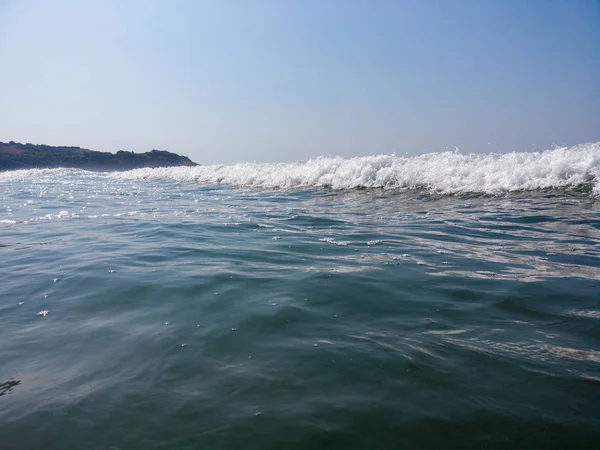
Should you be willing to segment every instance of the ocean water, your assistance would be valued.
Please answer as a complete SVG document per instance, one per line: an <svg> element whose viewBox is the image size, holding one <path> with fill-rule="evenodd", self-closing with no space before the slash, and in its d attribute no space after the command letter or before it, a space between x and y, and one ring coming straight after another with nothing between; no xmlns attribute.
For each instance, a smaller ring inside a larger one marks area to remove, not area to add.
<svg viewBox="0 0 600 450"><path fill-rule="evenodd" d="M137 170L120 173L98 173L64 169L0 172L0 449L285 449L600 448L600 143L580 146L537 153L471 155L444 153L405 158L387 155L352 159L322 158L295 164L249 164Z"/></svg>

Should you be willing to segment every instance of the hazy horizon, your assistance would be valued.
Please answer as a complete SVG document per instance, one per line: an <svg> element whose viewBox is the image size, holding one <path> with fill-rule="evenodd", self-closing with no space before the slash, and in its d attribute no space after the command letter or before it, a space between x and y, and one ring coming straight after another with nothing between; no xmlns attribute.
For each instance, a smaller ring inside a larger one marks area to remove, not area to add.
<svg viewBox="0 0 600 450"><path fill-rule="evenodd" d="M457 148L464 152L538 151L600 140L600 2L531 1L526 4L513 0L502 2L465 0L449 3L434 1L375 2L339 1L276 2L108 1L82 4L74 1L0 0L0 55L5 69L0 74L0 141L75 146L104 151L162 149L182 154L201 164L247 161L298 161L325 155L349 157L378 154L414 155Z"/></svg>

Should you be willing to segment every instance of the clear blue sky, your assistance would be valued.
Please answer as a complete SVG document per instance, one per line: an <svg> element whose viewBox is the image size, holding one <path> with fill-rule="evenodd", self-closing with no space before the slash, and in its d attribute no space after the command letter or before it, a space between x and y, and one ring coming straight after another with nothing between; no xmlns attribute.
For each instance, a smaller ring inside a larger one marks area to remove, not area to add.
<svg viewBox="0 0 600 450"><path fill-rule="evenodd" d="M464 152L543 150L552 146L600 141L600 2L593 0L240 0L190 1L155 0L0 0L0 140L79 146L105 151L166 149L188 155L199 163L250 161L294 161L322 155L418 154L457 146Z"/></svg>

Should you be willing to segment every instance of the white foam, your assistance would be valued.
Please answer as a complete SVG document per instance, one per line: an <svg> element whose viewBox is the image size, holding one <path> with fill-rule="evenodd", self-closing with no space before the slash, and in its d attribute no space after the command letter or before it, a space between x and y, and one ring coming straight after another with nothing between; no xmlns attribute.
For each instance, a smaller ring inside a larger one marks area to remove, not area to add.
<svg viewBox="0 0 600 450"><path fill-rule="evenodd" d="M61 176L67 175L71 173L90 173L84 170L60 168L51 169L45 168L47 169L28 169L0 172L0 182L8 182L21 181L35 179L41 179L45 177L58 175ZM43 192L39 195L42 196Z"/></svg>
<svg viewBox="0 0 600 450"><path fill-rule="evenodd" d="M432 153L414 157L400 157L385 155L345 159L340 157L329 158L321 157L301 163L275 164L240 163L233 165L213 165L193 167L159 168L147 168L112 174L109 176L124 180L140 180L163 179L189 183L220 184L265 188L315 188L326 187L334 189L375 188L408 189L427 189L433 192L450 194L471 192L494 193L551 188L564 188L590 184L595 194L600 194L600 142L567 148L558 148L541 152L517 152L502 154L463 154L456 152Z"/></svg>
<svg viewBox="0 0 600 450"><path fill-rule="evenodd" d="M332 238L322 238L318 240L324 242L325 242L339 246L347 246L351 244L353 243L350 241L337 241L336 239Z"/></svg>
<svg viewBox="0 0 600 450"><path fill-rule="evenodd" d="M512 191L575 187L587 185L591 188L594 195L600 195L600 142L536 152L525 152L477 154L462 154L458 152L433 153L412 157L400 157L389 155L350 158L334 157L321 157L304 162L284 164L266 163L240 163L232 165L212 165L192 167L146 168L101 175L114 179L140 181L157 179L206 185L224 184L228 185L271 189L308 188L330 188L338 190L362 188L406 189L426 189L434 193L455 194L472 192L493 194ZM0 182L65 175L65 169L34 169L0 173Z"/></svg>

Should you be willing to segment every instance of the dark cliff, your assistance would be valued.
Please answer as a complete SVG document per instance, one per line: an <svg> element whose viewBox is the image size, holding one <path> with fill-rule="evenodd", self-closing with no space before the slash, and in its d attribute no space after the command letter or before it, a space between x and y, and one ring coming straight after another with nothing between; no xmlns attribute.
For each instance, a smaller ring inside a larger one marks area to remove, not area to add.
<svg viewBox="0 0 600 450"><path fill-rule="evenodd" d="M137 153L122 151L116 153L102 152L85 149L78 147L70 147L27 144L16 143L12 141L8 143L0 142L0 171L36 168L74 168L98 171L110 171L127 170L145 167L195 166L198 165L186 157L166 151L154 150L143 153Z"/></svg>

